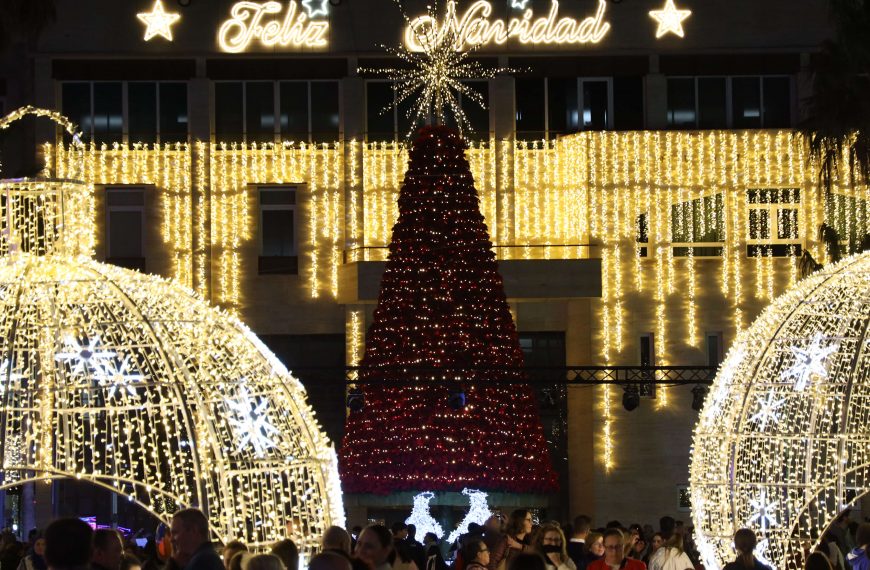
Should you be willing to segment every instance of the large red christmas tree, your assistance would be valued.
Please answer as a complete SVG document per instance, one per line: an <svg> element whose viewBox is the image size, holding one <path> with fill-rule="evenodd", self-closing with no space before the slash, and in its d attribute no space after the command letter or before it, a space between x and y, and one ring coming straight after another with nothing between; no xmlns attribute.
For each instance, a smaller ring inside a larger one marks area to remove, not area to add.
<svg viewBox="0 0 870 570"><path fill-rule="evenodd" d="M557 484L531 389L524 382L523 357L466 156L467 144L456 131L445 127L427 127L417 132L399 199L399 218L394 228L378 303L368 335L360 376L366 401L363 410L349 414L339 460L344 491L382 494L405 490L457 491L466 487L506 492L544 492L553 490ZM449 394L462 388L467 398L464 409L448 403Z"/></svg>

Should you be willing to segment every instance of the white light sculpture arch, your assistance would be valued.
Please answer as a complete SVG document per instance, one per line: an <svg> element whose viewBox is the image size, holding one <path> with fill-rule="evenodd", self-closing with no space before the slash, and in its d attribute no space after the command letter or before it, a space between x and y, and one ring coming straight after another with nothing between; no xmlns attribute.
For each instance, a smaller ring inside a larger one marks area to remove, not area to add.
<svg viewBox="0 0 870 570"><path fill-rule="evenodd" d="M224 541L237 538L258 549L286 537L288 522L302 539L301 552L311 555L326 527L345 524L335 451L315 419L302 385L246 326L173 281L96 262L90 258L94 243L94 204L91 187L68 180L19 179L0 181L0 438L0 490L31 481L74 477L122 494L165 521L175 509L194 505L207 513L215 538Z"/></svg>
<svg viewBox="0 0 870 570"><path fill-rule="evenodd" d="M870 491L870 266L870 252L848 258L804 279L794 288L774 301L749 328L739 334L716 378L696 426L690 475L691 499L697 542L707 568L720 568L734 557L732 536L738 528L753 528L760 540L755 556L778 569L802 568L803 543L814 543L841 511Z"/></svg>

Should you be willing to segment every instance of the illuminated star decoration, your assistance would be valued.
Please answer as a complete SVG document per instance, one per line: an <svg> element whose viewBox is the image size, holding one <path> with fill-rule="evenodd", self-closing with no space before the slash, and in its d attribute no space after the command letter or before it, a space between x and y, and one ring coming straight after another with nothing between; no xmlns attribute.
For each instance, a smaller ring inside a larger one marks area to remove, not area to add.
<svg viewBox="0 0 870 570"><path fill-rule="evenodd" d="M0 363L0 395L4 395L7 387L7 379L10 384L24 378L25 376L14 372L10 372L10 360L6 359Z"/></svg>
<svg viewBox="0 0 870 570"><path fill-rule="evenodd" d="M99 336L97 335L84 344L71 335L66 335L64 341L66 350L56 354L56 360L72 362L71 374L85 376L91 371L95 377L105 376L107 368L105 363L117 355L112 351L98 350Z"/></svg>
<svg viewBox="0 0 870 570"><path fill-rule="evenodd" d="M268 449L276 447L276 443L270 436L279 432L268 420L266 413L269 403L267 399L261 398L257 401L249 395L246 387L242 386L239 391L239 397L235 400L225 399L226 405L232 410L236 417L228 418L236 432L238 440L238 451L242 450L249 444L254 448L256 457L262 457Z"/></svg>
<svg viewBox="0 0 870 570"><path fill-rule="evenodd" d="M511 7L515 9L521 10L525 10L526 6L529 1L530 0L511 0Z"/></svg>
<svg viewBox="0 0 870 570"><path fill-rule="evenodd" d="M769 392L766 399L762 396L758 396L759 412L750 417L750 421L760 421L759 429L761 432L765 430L769 422L778 422L779 418L777 410L786 402L786 398L776 399L776 393Z"/></svg>
<svg viewBox="0 0 870 570"><path fill-rule="evenodd" d="M458 527L452 531L448 537L447 541L451 544L457 540L459 536L466 534L471 523L476 523L482 526L492 515L487 502L487 493L481 491L466 488L462 490L462 494L468 496L470 500L469 509Z"/></svg>
<svg viewBox="0 0 870 570"><path fill-rule="evenodd" d="M161 0L156 0L151 12L145 12L137 14L137 18L147 25L144 37L144 41L148 41L154 37L159 35L170 41L173 41L172 32L170 26L177 22L180 18L179 13L166 13Z"/></svg>
<svg viewBox="0 0 870 570"><path fill-rule="evenodd" d="M107 399L113 398L117 392L119 395L124 389L130 396L137 397L137 392L133 383L145 381L146 376L141 374L134 374L129 370L130 358L128 354L119 365L114 361L104 368L104 372L99 377L99 379L111 383L107 395Z"/></svg>
<svg viewBox="0 0 870 570"><path fill-rule="evenodd" d="M426 491L415 495L413 499L413 506L411 514L405 521L406 524L414 524L419 534L424 535L428 533L434 533L439 539L443 537L444 533L443 529L436 519L431 515L429 502L435 497L433 492Z"/></svg>
<svg viewBox="0 0 870 570"><path fill-rule="evenodd" d="M766 531L769 528L777 526L778 523L775 517L775 511L779 501L768 501L765 489L761 489L756 499L750 499L750 503L753 513L746 525L751 525L757 521L762 531Z"/></svg>
<svg viewBox="0 0 870 570"><path fill-rule="evenodd" d="M794 389L802 392L807 386L813 375L823 378L828 376L828 370L823 362L840 347L836 344L832 344L826 347L820 347L821 342L825 338L818 332L807 349L802 349L794 346L789 347L796 359L794 364L781 375L783 379L795 378Z"/></svg>
<svg viewBox="0 0 870 570"><path fill-rule="evenodd" d="M313 18L319 16L328 16L328 12L329 0L303 0L302 3L307 11L310 18Z"/></svg>
<svg viewBox="0 0 870 570"><path fill-rule="evenodd" d="M658 22L658 26L656 34L656 38L660 38L668 33L672 33L682 38L684 34L682 22L692 14L691 10L681 10L676 8L673 0L667 0L663 9L650 11L649 15Z"/></svg>
<svg viewBox="0 0 870 570"><path fill-rule="evenodd" d="M423 51L412 51L403 45L398 48L382 46L387 52L399 58L408 64L406 69L387 68L381 69L359 68L358 73L382 73L395 82L396 96L394 101L382 111L386 112L415 96L415 104L409 107L407 117L412 123L407 135L411 135L418 124L433 117L437 124L444 124L448 109L454 118L460 131L471 130L471 125L462 109L460 97L472 100L485 109L484 100L478 92L463 84L461 80L494 78L497 74L514 71L508 68L486 68L476 62L467 60L470 52L457 49L457 30L452 25L440 30L431 29L418 33L407 15L403 12L403 17L410 28L415 30L417 42ZM435 8L429 7L429 16L433 22L437 20Z"/></svg>

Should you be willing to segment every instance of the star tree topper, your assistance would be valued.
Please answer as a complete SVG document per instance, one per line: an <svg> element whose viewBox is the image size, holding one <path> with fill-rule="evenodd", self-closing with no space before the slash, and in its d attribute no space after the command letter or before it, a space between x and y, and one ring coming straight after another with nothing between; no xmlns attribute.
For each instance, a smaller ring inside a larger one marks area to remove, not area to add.
<svg viewBox="0 0 870 570"><path fill-rule="evenodd" d="M409 28L414 30L418 44L422 47L422 51L412 51L403 45L398 48L382 46L388 53L399 58L408 65L403 68L385 68L381 69L359 68L357 72L383 74L395 83L396 94L394 102L385 108L385 112L407 100L416 97L415 104L408 109L407 116L413 122L407 136L412 134L416 125L434 118L436 124L444 124L449 111L455 119L460 131L471 130L471 126L462 108L460 97L469 99L486 109L482 95L461 82L465 80L494 78L497 74L515 71L509 68L486 68L477 62L469 60L469 54L480 46L465 51L457 48L457 29L453 26L447 26L443 29L414 27L403 10L402 14ZM437 22L437 8L428 7L430 22Z"/></svg>

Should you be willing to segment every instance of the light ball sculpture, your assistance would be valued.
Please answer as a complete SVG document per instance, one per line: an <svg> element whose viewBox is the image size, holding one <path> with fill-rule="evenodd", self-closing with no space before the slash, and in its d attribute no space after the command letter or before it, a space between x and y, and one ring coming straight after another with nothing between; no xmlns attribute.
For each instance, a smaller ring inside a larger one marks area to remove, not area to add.
<svg viewBox="0 0 870 570"><path fill-rule="evenodd" d="M304 387L245 325L173 281L96 262L91 257L95 240L93 187L67 180L20 179L0 181L0 428L0 490L30 482L66 478L79 479L114 491L167 522L176 508L200 507L209 519L214 540L239 539L257 550L286 537L290 524L302 554L313 554L326 527L345 524L335 452L307 403Z"/></svg>
<svg viewBox="0 0 870 570"><path fill-rule="evenodd" d="M870 488L870 254L865 252L829 266L807 278L772 303L749 328L739 333L713 384L695 429L690 474L690 487L695 537L706 568L715 569L734 559L733 534L739 528L755 530L759 540L755 555L764 563L779 569L803 568L803 547L813 545L843 510L855 504Z"/></svg>

